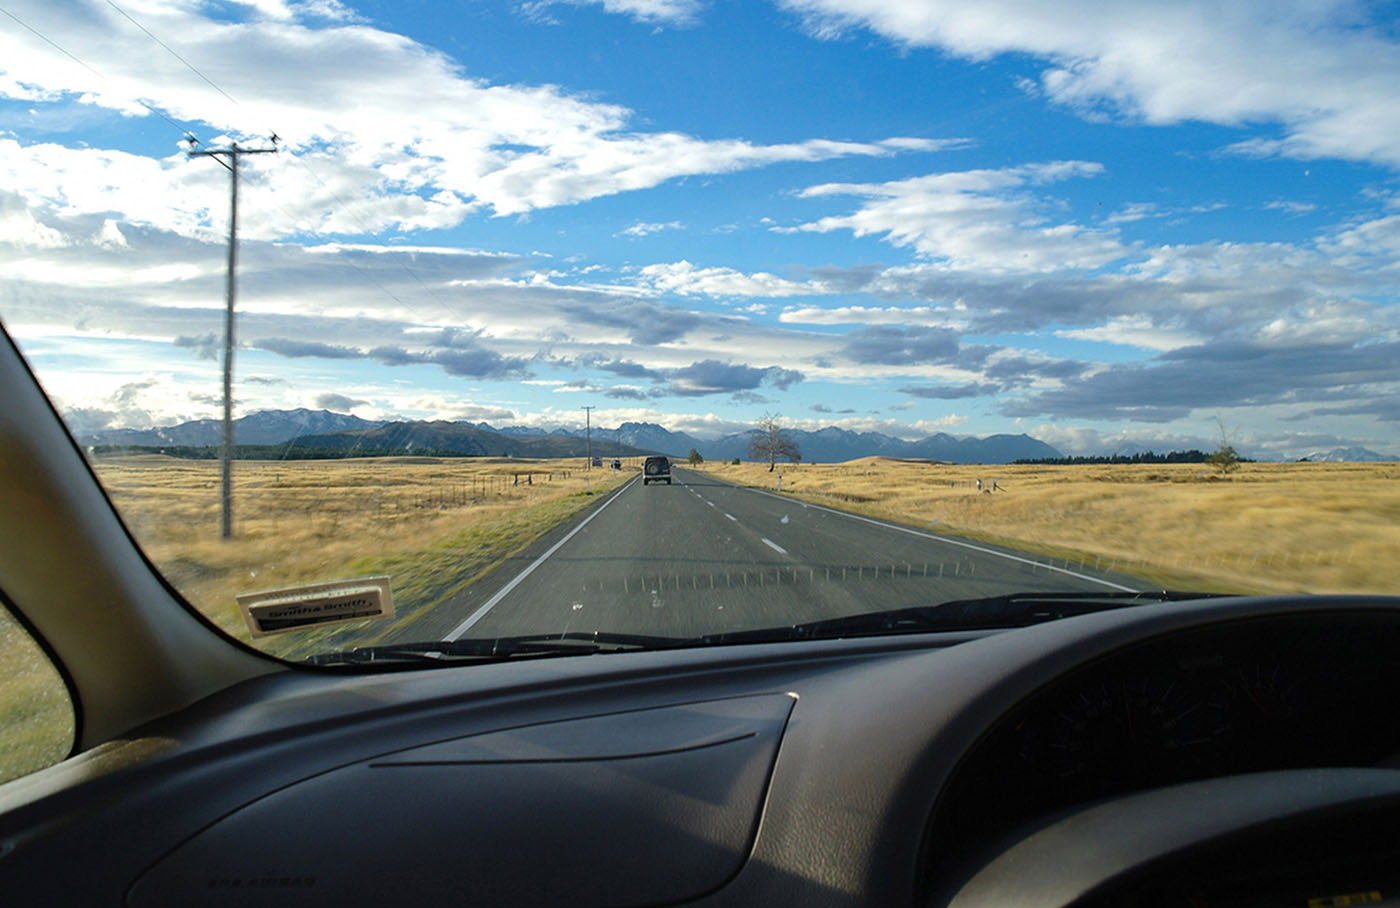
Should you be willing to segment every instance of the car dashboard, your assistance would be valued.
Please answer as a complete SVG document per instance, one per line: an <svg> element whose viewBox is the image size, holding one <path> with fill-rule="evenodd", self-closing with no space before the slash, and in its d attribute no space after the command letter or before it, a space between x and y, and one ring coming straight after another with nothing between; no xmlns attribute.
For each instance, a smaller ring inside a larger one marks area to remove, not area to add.
<svg viewBox="0 0 1400 908"><path fill-rule="evenodd" d="M1400 859L1400 725L1400 601L1381 597L1218 598L1135 606L1011 630L932 633L581 656L369 673L297 668L249 680L63 763L0 787L0 886L8 904L239 905L757 905L1305 905L1317 899L1395 898Z"/></svg>

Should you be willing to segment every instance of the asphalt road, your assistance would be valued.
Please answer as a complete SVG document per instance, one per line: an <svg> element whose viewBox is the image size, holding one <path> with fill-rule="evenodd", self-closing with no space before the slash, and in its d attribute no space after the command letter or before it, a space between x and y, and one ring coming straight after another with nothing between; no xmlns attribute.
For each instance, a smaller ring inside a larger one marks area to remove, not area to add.
<svg viewBox="0 0 1400 908"><path fill-rule="evenodd" d="M687 637L719 631L763 628L864 612L1021 591L1106 591L1150 588L1144 581L1084 566L883 523L720 481L700 471L675 470L673 484L643 485L639 476L451 600L443 603L396 637L420 640L544 633L605 631Z"/></svg>

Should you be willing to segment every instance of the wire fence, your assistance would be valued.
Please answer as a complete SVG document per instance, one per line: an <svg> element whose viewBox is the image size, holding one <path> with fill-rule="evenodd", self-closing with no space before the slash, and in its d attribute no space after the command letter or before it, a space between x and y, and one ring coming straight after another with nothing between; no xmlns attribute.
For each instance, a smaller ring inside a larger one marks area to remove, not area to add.
<svg viewBox="0 0 1400 908"><path fill-rule="evenodd" d="M574 480L575 470L531 471L503 474L474 476L459 480L439 482L426 489L407 496L381 492L376 495L375 506L378 513L388 510L425 509L440 509L469 506L490 498L510 496L523 488Z"/></svg>

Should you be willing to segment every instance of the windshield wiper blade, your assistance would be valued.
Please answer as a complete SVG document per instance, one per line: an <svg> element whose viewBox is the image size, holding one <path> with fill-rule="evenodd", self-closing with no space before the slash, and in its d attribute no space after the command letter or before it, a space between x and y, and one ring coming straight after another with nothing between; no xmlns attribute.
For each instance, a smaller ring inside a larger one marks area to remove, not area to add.
<svg viewBox="0 0 1400 908"><path fill-rule="evenodd" d="M708 643L733 643L772 640L852 636L962 630L1004 629L1032 625L1074 616L1153 602L1173 601L1215 597L1223 594L1162 590L1136 592L1021 592L981 598L948 601L938 604L864 613L776 628L708 635L702 639Z"/></svg>
<svg viewBox="0 0 1400 908"><path fill-rule="evenodd" d="M596 653L666 649L715 645L942 631L1003 629L1037 624L1073 616L1155 602L1210 598L1228 594L1158 590L1137 592L1023 592L866 613L762 629L722 632L687 638L612 632L573 632L384 644L313 655L302 661L317 665L356 665L397 662L444 663L489 662L531 657L590 655Z"/></svg>
<svg viewBox="0 0 1400 908"><path fill-rule="evenodd" d="M635 650L669 648L690 642L669 637L609 632L567 632L563 633L521 635L497 638L475 638L383 644L317 654L303 659L305 663L318 665L363 664L382 662L420 662L431 663L500 661L527 656L566 656Z"/></svg>

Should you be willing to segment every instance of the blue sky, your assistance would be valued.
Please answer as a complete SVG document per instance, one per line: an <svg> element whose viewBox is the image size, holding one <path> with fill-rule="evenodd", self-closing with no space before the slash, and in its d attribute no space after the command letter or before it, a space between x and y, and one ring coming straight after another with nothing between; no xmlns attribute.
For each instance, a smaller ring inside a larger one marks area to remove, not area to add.
<svg viewBox="0 0 1400 908"><path fill-rule="evenodd" d="M1074 453L1213 445L1222 423L1246 454L1283 459L1350 444L1400 455L1400 188L1400 44L1396 3L1280 2L1199 3L856 0L357 3L332 0L0 0L0 315L76 428L146 426L217 414L228 173L206 158L188 159L179 143L187 130L211 148L281 135L281 153L245 159L236 390L240 410L321 406L375 418L441 418L554 426L635 419L706 435L741 430L769 411L804 429L833 425L898 435L1028 433Z"/></svg>

